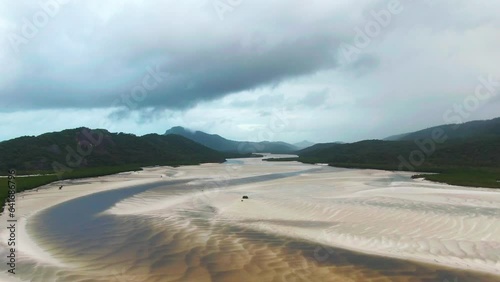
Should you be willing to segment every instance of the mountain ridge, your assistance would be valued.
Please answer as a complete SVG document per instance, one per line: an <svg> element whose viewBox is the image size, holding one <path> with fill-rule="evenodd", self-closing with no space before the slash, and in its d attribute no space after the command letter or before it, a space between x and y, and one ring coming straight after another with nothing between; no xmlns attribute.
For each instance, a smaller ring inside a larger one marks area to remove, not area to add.
<svg viewBox="0 0 500 282"><path fill-rule="evenodd" d="M458 124L445 124L431 127L407 133L390 136L382 140L391 141L404 141L402 140L412 141L425 138L432 138L432 133L437 130L441 131L450 139L482 138L500 136L500 117L497 118L484 120L476 120Z"/></svg>
<svg viewBox="0 0 500 282"><path fill-rule="evenodd" d="M500 168L500 117L495 119L474 121L461 124L452 124L436 126L405 134L395 135L384 140L364 140L352 143L343 144L325 143L316 145L298 152L299 160L312 163L328 163L335 166L373 168L395 170L428 171L437 171L449 169L465 168L469 169L476 168Z"/></svg>
<svg viewBox="0 0 500 282"><path fill-rule="evenodd" d="M316 144L316 143L311 142L307 140L303 140L303 141L291 144L294 146L299 150L301 150L312 146Z"/></svg>
<svg viewBox="0 0 500 282"><path fill-rule="evenodd" d="M163 135L171 135L169 134L179 135L194 141L214 150L222 152L252 153L290 153L295 152L298 148L288 143L280 141L264 141L258 142L229 140L217 134L211 134L201 131L194 131L180 126L176 126L167 130Z"/></svg>
<svg viewBox="0 0 500 282"><path fill-rule="evenodd" d="M90 167L113 166L128 164L135 164L143 166L154 165L172 165L195 164L207 162L225 162L224 154L197 143L187 138L176 135L167 136L155 134L149 134L141 136L124 133L112 133L103 129L91 129L83 127L55 132L46 133L36 136L24 136L0 142L0 170L6 171L12 168L22 171L52 171L55 167L71 169Z"/></svg>

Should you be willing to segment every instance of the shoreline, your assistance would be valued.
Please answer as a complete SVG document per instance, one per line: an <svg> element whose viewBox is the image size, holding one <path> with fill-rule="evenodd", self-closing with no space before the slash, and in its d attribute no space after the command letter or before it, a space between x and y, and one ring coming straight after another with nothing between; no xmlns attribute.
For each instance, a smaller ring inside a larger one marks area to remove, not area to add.
<svg viewBox="0 0 500 282"><path fill-rule="evenodd" d="M454 270L465 271L488 274L500 277L500 262L498 259L494 265L481 261L477 258L448 260L449 258L433 254L432 246L430 251L422 254L408 253L401 253L396 250L389 252L385 249L380 247L389 244L389 250L396 246L384 236L373 235L367 239L360 235L359 236L340 233L337 234L333 233L317 235L318 231L305 228L297 228L293 229L288 227L283 228L276 225L267 226L257 223L255 227L261 231L284 236L293 232L294 236L306 240L326 246L345 249L365 254L400 259L437 266L444 266ZM487 191L478 191L473 188L460 187L463 189L436 188L416 188L419 189L433 190L437 193L454 194L461 195L464 193L478 194L483 195L485 192L492 195L499 196L500 194L492 188ZM243 220L250 218L259 221L260 216L249 216L246 214L235 219L236 221ZM251 210L265 210L264 205L248 208ZM490 246L499 249L500 242L492 242ZM409 244L413 242L396 242L396 244ZM297 213L297 218L302 218L301 214ZM339 240L331 239L332 237L337 238L342 238ZM381 188L389 190L393 188ZM408 245L408 249L413 248ZM435 183L428 183L432 185Z"/></svg>
<svg viewBox="0 0 500 282"><path fill-rule="evenodd" d="M31 218L41 212L62 203L78 198L101 192L127 188L131 186L160 182L164 180L152 175L144 177L132 178L126 178L123 174L130 174L126 172L112 175L88 178L62 180L38 187L38 192L34 189L22 191L16 195L16 217L18 222L16 243L20 245L16 248L17 261L27 258L52 265L68 267L68 265L53 258L50 254L38 247L35 241L26 229L26 225ZM0 216L1 223L0 224L0 247L7 248L6 243L9 235L6 229L8 214L5 209ZM57 187L61 185L66 186L61 190ZM51 201L45 201L48 197ZM75 187L68 188L70 185ZM24 242L19 244L20 240Z"/></svg>
<svg viewBox="0 0 500 282"><path fill-rule="evenodd" d="M499 267L487 259L456 257L462 250L458 243L480 244L476 247L484 248L486 246L477 239L467 237L471 230L442 230L449 233L442 240L438 238L430 241L416 241L411 238L411 231L402 231L395 235L403 238L390 243L395 245L384 246L389 242L384 241L387 235L383 232L379 235L361 235L351 234L349 227L335 236L345 239L337 240L318 237L317 233L321 231L298 227L282 226L275 224L265 224L267 219L287 221L305 218L311 221L324 219L345 211L339 210L333 210L329 213L320 214L312 210L309 218L305 209L303 213L294 210L300 208L299 204L292 204L280 213L280 201L276 202L265 199L261 202L255 199L249 201L245 210L241 210L236 203L228 204L229 199L219 193L216 198L207 194L209 204L217 209L221 220L228 220L237 225L244 221L246 226L277 235L286 235L292 233L296 237L324 245L355 251L366 254L395 258L432 265L443 266L460 271L470 271L499 276ZM411 172L401 172L397 173L380 170L362 170L364 173L376 175L405 175L413 187L381 187L356 193L369 194L356 196L370 196L370 192L379 197L383 196L390 197L392 193L402 190L400 201L404 200L412 202L413 195L420 197L428 204L446 208L450 205L460 205L466 208L474 208L477 203L487 208L496 208L496 202L491 203L487 202L490 197L500 199L500 194L497 190L489 188L480 189L445 185L437 183L410 180ZM273 185L273 180L262 185L256 184L240 185L232 189L228 193L239 191L248 194L266 192L266 186ZM134 214L132 207L137 206L139 202L129 201L123 201L109 210L113 215ZM380 223L397 220L397 211L381 211L373 208L367 210L367 214L377 214L382 217L388 216L387 220L383 219ZM437 218L430 222L435 225L444 220L444 225L449 224L445 221L469 220L465 217L451 217L447 214L441 215L437 214ZM360 170L354 169L342 169L348 183L354 179L350 174L357 175ZM465 222L466 226L472 228L477 224L483 225L478 218ZM425 223L427 216L417 213L408 213L409 218L420 216L420 223ZM276 185L291 185L298 182L297 177L291 177L286 183L276 182ZM355 205L344 207L350 213L359 212L360 208ZM431 230L427 230L419 237L439 236L439 233L435 234ZM417 244L424 244L428 250L420 253L412 253L412 250L422 248ZM153 214L161 208L149 208L146 212ZM361 220L362 226L366 220L355 215L355 222ZM491 256L480 252L470 255ZM483 222L491 229L491 220ZM402 248L404 252L400 253L392 248ZM444 247L445 255L435 254L435 252L443 251ZM492 246L500 246L493 238ZM495 258L496 264L500 265L499 258ZM394 200L389 200L389 204L398 202ZM465 232L463 239L459 234ZM248 221L255 221L252 226ZM343 179L337 175L336 180ZM459 232L456 236L452 232ZM472 203L467 202L468 198ZM404 221L400 224L405 225Z"/></svg>
<svg viewBox="0 0 500 282"><path fill-rule="evenodd" d="M131 186L159 182L167 180L193 178L214 177L210 169L222 169L225 165L217 164L206 164L202 166L166 167L151 167L138 172L127 172L98 177L72 180L64 180L42 186L38 192L31 190L21 192L16 196L24 198L18 202L18 210L16 214L19 221L18 240L24 237L26 244L18 247L17 260L29 259L58 266L71 267L54 259L51 255L38 247L26 229L26 224L31 217L44 210L64 202L81 197L105 191L127 188ZM474 272L500 276L498 260L492 269L491 264L483 265L477 262L477 258L472 258L470 264L459 261L446 261L447 257L441 258L431 253L424 255L415 253L411 254L391 253L377 247L384 245L384 240L373 236L370 243L364 241L354 235L336 241L327 236L317 236L318 230L304 228L300 226L295 228L261 224L256 223L254 227L268 233L283 235L293 231L296 238L327 246L349 250L364 254L399 259L436 266L444 266L453 270ZM247 207L256 204L252 209L258 212L242 211L240 207L222 202L214 197L214 205L222 207L220 217L227 220L233 220L237 226L239 221L254 219L264 220L271 212L266 206L266 198L262 201L253 199L247 202ZM436 186L417 188L422 190L431 189L437 194L455 195L470 194L483 197L485 192L490 192L497 196L500 194L492 188L481 189L457 186L439 187L441 184L429 181L420 181L427 186ZM284 204L282 214L279 210L271 211L284 219L302 218L301 214L295 214L288 209L295 207L291 203L288 207ZM4 212L1 217L0 247L6 247L5 243L8 236L5 226L8 213ZM262 185L248 184L236 185L237 189L260 192L260 186L267 186L275 181L270 181ZM395 173L382 170L367 170L368 174L379 175L388 175ZM349 168L345 174L347 179L356 175L357 169ZM111 211L126 210L128 206L121 203L119 207L110 207ZM375 189L357 192L362 196L367 193L375 193ZM298 168L315 166L308 164L292 164ZM256 172L250 167L245 173L250 176ZM394 189L392 186L378 189L379 194L384 189ZM66 183L63 190L59 191L57 186ZM199 197L208 197L202 193ZM407 175L412 172L402 172ZM294 168L285 168L290 171Z"/></svg>
<svg viewBox="0 0 500 282"><path fill-rule="evenodd" d="M292 158L270 158L264 161L273 162L285 162L289 161L298 162L303 164L320 165L324 165L337 168L368 170L379 170L393 172L406 172L413 173L412 177L417 176L419 177L416 179L422 179L436 183L445 184L458 187L468 187L480 189L482 188L491 189L500 189L500 178L493 182L493 177L496 177L500 171L497 167L429 167L425 170L416 171L400 170L390 165L386 166L378 164L361 164L339 163L322 163L312 162L305 160L300 160L300 157ZM459 175L465 173L469 174L472 173L466 181L460 177L456 177L457 171ZM479 177L475 175L478 171L484 174L483 176ZM490 182L484 182L484 179L488 179Z"/></svg>

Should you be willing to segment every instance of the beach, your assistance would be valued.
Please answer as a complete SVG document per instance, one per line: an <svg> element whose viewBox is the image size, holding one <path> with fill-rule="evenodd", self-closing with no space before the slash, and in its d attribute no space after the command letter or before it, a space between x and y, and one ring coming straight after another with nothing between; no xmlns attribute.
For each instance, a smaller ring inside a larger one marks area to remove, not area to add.
<svg viewBox="0 0 500 282"><path fill-rule="evenodd" d="M259 158L232 160L223 164L208 164L178 167L150 167L140 171L88 179L62 181L18 194L17 213L18 222L16 255L19 267L16 275L8 274L4 263L0 281L28 281L39 274L48 279L38 281L230 281L237 277L243 277L240 281L354 281L382 280L409 281L412 276L419 281L436 278L463 281L500 280L500 192L493 189L459 187L413 179L410 172L334 168L322 165L312 165L295 162L266 162ZM1 215L0 255L5 258L8 251L7 215ZM377 260L391 266L391 272L377 264Z"/></svg>

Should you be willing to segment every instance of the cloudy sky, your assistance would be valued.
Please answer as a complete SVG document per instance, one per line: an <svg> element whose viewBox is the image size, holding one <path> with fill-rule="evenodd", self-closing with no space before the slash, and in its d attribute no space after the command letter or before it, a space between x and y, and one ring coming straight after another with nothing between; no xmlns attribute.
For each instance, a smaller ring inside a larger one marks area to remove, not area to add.
<svg viewBox="0 0 500 282"><path fill-rule="evenodd" d="M138 134L161 133L176 125L218 134L237 140L263 140L296 142L306 139L314 142L349 141L380 138L444 123L500 117L500 47L500 0L424 0L420 1L376 0L265 0L185 0L181 1L129 0L0 1L0 140L84 126Z"/></svg>

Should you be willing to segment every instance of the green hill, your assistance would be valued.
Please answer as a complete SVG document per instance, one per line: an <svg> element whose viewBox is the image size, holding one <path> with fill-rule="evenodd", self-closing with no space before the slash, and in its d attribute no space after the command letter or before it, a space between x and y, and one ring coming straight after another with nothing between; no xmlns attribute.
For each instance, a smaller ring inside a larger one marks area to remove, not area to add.
<svg viewBox="0 0 500 282"><path fill-rule="evenodd" d="M498 167L500 164L500 137L498 138L492 138L464 140L450 140L441 144L434 143L435 149L431 151L432 146L420 147L412 141L393 141L369 140L348 144L338 144L327 148L303 152L299 152L300 159L307 162L315 162L350 165L358 165L371 167L375 166L397 170L430 171L435 171L443 168L454 167Z"/></svg>
<svg viewBox="0 0 500 282"><path fill-rule="evenodd" d="M17 173L17 192L34 188L59 180L101 176L127 171L138 170L145 166L160 165L176 166L181 165L191 165L210 162L217 163L224 162L226 157L250 157L252 154L222 153L211 149L179 135L163 135L151 134L140 136L123 133L111 133L105 130L91 130L84 127L56 132L48 133L37 136L25 136L6 141L0 143L0 175L6 175L9 169L15 169ZM0 177L0 202L3 204L8 192L7 177ZM24 174L44 174L37 176L20 177Z"/></svg>
<svg viewBox="0 0 500 282"><path fill-rule="evenodd" d="M414 132L392 136L385 139L391 141L404 141L402 140L412 141L425 138L431 138L434 131L438 130L442 130L450 140L451 139L487 138L492 137L500 137L500 118L496 118L491 120L484 120L467 122L462 124L456 124L442 125L421 130Z"/></svg>
<svg viewBox="0 0 500 282"><path fill-rule="evenodd" d="M327 163L332 166L355 168L367 168L393 170L404 170L424 172L439 172L439 174L417 176L435 181L458 185L500 188L500 118L486 121L475 121L457 125L445 125L434 127L411 133L389 137L396 140L366 140L348 144L328 143L316 145L298 152L298 160L307 163Z"/></svg>
<svg viewBox="0 0 500 282"><path fill-rule="evenodd" d="M337 142L333 142L331 143L318 143L300 150L301 151L295 152L298 154L305 154L309 152L312 152L328 148L330 148L337 145L343 144L344 143Z"/></svg>
<svg viewBox="0 0 500 282"><path fill-rule="evenodd" d="M120 133L111 133L105 130L92 130L85 128L79 128L43 134L39 136L28 136L0 142L0 171L5 174L8 169L14 168L21 173L26 173L43 171L50 172L58 168L64 167L75 169L110 166L133 165L143 166L152 165L172 165L195 164L206 162L222 162L226 159L223 154L181 136L175 135L163 135L151 134L139 137L132 134Z"/></svg>

